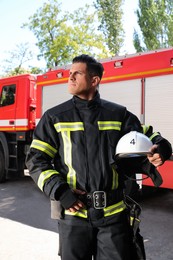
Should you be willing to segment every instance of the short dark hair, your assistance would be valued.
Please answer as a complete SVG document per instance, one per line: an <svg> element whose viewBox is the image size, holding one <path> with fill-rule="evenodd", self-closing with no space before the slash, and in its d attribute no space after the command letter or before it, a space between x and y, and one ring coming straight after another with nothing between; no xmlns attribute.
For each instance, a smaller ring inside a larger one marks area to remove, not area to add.
<svg viewBox="0 0 173 260"><path fill-rule="evenodd" d="M104 69L102 64L97 61L97 60L90 56L85 54L81 54L83 55L76 56L72 61L72 63L79 63L77 62L85 63L87 66L87 68L89 75L94 76L98 76L101 80L103 73Z"/></svg>

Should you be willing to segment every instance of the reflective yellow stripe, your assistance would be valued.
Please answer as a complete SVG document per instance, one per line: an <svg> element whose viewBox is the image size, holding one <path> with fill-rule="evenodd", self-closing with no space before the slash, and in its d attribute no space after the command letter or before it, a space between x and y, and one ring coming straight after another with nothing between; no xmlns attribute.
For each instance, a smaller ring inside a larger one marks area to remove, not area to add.
<svg viewBox="0 0 173 260"><path fill-rule="evenodd" d="M130 225L133 226L134 222L134 221L138 221L140 223L141 222L140 219L136 218L130 216Z"/></svg>
<svg viewBox="0 0 173 260"><path fill-rule="evenodd" d="M50 170L52 169L48 170L47 170L41 173L38 179L38 180L37 184L39 188L43 191L43 189L44 185L48 178L49 179L52 175L57 174L58 174L58 172L54 170Z"/></svg>
<svg viewBox="0 0 173 260"><path fill-rule="evenodd" d="M84 127L82 122L58 122L60 123L56 123L54 126L57 132L68 131L84 131Z"/></svg>
<svg viewBox="0 0 173 260"><path fill-rule="evenodd" d="M155 136L159 135L159 133L155 132L156 133L152 133L154 134L149 137L151 141Z"/></svg>
<svg viewBox="0 0 173 260"><path fill-rule="evenodd" d="M72 146L70 134L70 131L64 131L60 134L62 134L62 137L64 145L64 161L67 166L69 170L67 176L67 182L71 188L75 189L76 187L76 173L72 166Z"/></svg>
<svg viewBox="0 0 173 260"><path fill-rule="evenodd" d="M118 121L98 121L98 124L99 130L120 130L121 128L122 123Z"/></svg>
<svg viewBox="0 0 173 260"><path fill-rule="evenodd" d="M68 215L80 217L85 218L87 218L88 214L87 216L87 210L83 209L78 210L80 211L75 212L71 212L67 210L65 210L65 214Z"/></svg>
<svg viewBox="0 0 173 260"><path fill-rule="evenodd" d="M58 122L60 123L56 123L54 126L57 132L61 133L63 141L64 147L64 161L67 167L68 167L67 182L71 188L75 189L76 187L76 173L72 166L72 151L71 132L74 131L84 131L84 127L83 122Z"/></svg>
<svg viewBox="0 0 173 260"><path fill-rule="evenodd" d="M120 212L124 210L126 207L125 203L123 202L125 201L119 201L121 202L112 205L108 207L104 208L104 216L107 217Z"/></svg>
<svg viewBox="0 0 173 260"><path fill-rule="evenodd" d="M142 125L143 130L143 134L146 134L150 127L151 126Z"/></svg>
<svg viewBox="0 0 173 260"><path fill-rule="evenodd" d="M34 148L39 150L47 154L51 157L54 158L56 153L57 153L57 150L47 143L39 140L34 139L31 144L31 148Z"/></svg>
<svg viewBox="0 0 173 260"><path fill-rule="evenodd" d="M118 187L118 174L116 170L116 167L113 163L112 167L112 171L113 175L112 180L112 190L119 188Z"/></svg>
<svg viewBox="0 0 173 260"><path fill-rule="evenodd" d="M103 209L104 211L104 217L107 217L118 213L124 210L125 210L126 206L124 202L125 201L119 201L121 202L112 205ZM87 210L83 209L79 210L81 211L73 212L71 212L67 210L65 210L65 214L73 216L79 216L77 217L87 218Z"/></svg>

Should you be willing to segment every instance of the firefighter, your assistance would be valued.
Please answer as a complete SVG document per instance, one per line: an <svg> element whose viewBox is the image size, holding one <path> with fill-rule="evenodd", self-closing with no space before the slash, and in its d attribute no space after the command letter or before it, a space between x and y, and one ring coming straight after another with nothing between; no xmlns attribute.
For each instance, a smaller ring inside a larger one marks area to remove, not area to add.
<svg viewBox="0 0 173 260"><path fill-rule="evenodd" d="M126 206L124 202L124 178L120 170L116 164L115 155L116 146L121 137L131 131L137 131L143 133L143 129L137 117L122 106L105 100L101 99L98 91L103 72L103 66L92 57L83 54L74 58L71 66L68 83L68 92L74 96L71 99L46 111L36 127L34 134L32 143L26 161L27 166L33 179L38 186L51 200L59 202L59 218L58 222L59 228L60 248L59 252L62 260L91 260L92 258L96 260L135 260L131 253L131 238L129 232L129 227L126 214ZM156 167L162 165L171 155L172 151L170 143L158 133L150 133L150 131L146 131L154 144L151 150L153 154L148 156L148 161ZM153 153L159 146L161 153Z"/></svg>

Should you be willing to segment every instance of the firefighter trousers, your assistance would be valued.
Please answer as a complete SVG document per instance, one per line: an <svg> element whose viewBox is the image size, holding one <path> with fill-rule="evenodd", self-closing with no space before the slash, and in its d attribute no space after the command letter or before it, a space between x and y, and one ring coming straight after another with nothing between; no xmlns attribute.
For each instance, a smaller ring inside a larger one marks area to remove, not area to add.
<svg viewBox="0 0 173 260"><path fill-rule="evenodd" d="M60 248L59 253L62 260L122 260L135 260L130 256L131 252L131 243L128 224L127 219L125 212L121 212L109 217L97 219L85 219L77 217L71 216L67 216L63 219L59 220L59 244Z"/></svg>

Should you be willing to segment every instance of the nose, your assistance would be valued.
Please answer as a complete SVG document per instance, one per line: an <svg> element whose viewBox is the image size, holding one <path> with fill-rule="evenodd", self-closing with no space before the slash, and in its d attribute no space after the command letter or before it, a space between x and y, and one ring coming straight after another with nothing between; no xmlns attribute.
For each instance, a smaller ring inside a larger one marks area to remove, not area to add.
<svg viewBox="0 0 173 260"><path fill-rule="evenodd" d="M69 76L69 80L75 80L75 73L73 73L71 72Z"/></svg>

